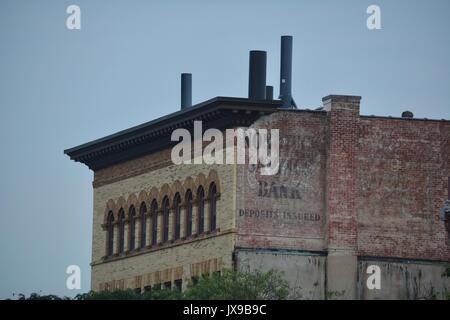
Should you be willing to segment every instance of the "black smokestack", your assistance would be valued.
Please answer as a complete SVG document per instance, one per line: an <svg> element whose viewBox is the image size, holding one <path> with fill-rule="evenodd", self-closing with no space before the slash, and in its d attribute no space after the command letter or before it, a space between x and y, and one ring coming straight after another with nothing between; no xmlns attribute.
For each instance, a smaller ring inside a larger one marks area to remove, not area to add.
<svg viewBox="0 0 450 320"><path fill-rule="evenodd" d="M267 53L264 51L250 51L249 72L249 87L248 98L252 100L266 100L266 73Z"/></svg>
<svg viewBox="0 0 450 320"><path fill-rule="evenodd" d="M181 76L181 109L188 108L192 106L192 74L190 73L182 73Z"/></svg>
<svg viewBox="0 0 450 320"><path fill-rule="evenodd" d="M283 108L296 108L296 104L292 97L292 60L293 40L293 36L281 36L281 53L280 76L280 94L279 98L283 101Z"/></svg>

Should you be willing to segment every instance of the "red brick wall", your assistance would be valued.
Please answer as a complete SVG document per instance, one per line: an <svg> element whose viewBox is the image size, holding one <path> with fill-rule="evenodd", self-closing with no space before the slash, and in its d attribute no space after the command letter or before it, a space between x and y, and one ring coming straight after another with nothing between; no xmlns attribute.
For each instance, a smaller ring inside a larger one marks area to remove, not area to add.
<svg viewBox="0 0 450 320"><path fill-rule="evenodd" d="M308 250L322 250L324 246L324 221L326 146L327 117L325 112L314 112L282 111L259 119L253 126L257 128L280 129L280 173L275 176L260 176L259 170L255 173L247 166L239 165L237 175L237 222L238 232L236 245L242 247L289 248ZM289 198L282 197L276 191L279 186L285 186ZM269 190L273 183L274 191L269 195ZM261 189L260 183L266 188Z"/></svg>
<svg viewBox="0 0 450 320"><path fill-rule="evenodd" d="M359 255L450 261L450 240L443 221L439 220L439 212L448 194L448 178L450 174L450 122L368 117L359 117L359 97L333 96L324 99L325 112L282 111L259 119L255 124L255 128L280 128L280 154L282 161L294 161L294 170L266 177L253 173L248 166L237 166L237 208L237 247L292 248L303 250L349 249ZM300 197L291 199L273 196L267 197L261 195L260 184L293 187ZM287 217L284 212L292 214Z"/></svg>
<svg viewBox="0 0 450 320"><path fill-rule="evenodd" d="M448 184L447 180L450 175L450 122L390 119L362 117L360 121L357 162L357 196L356 205L358 213L358 250L360 255L410 258L417 259L450 260L450 245L444 222L439 220L439 211L447 196Z"/></svg>

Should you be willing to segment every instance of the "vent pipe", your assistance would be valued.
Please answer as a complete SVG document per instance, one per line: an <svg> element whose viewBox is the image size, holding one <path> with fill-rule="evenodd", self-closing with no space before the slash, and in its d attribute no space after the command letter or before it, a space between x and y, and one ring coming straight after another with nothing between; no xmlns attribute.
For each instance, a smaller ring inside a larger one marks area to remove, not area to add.
<svg viewBox="0 0 450 320"><path fill-rule="evenodd" d="M287 108L292 109L297 107L293 98L292 97L292 60L293 40L293 36L281 36L281 52L280 75L280 95L279 97L283 102L282 108Z"/></svg>
<svg viewBox="0 0 450 320"><path fill-rule="evenodd" d="M273 100L273 88L274 90L273 86L266 86L266 100Z"/></svg>
<svg viewBox="0 0 450 320"><path fill-rule="evenodd" d="M192 74L190 73L182 73L181 76L181 109L183 109L188 108L192 106Z"/></svg>
<svg viewBox="0 0 450 320"><path fill-rule="evenodd" d="M266 100L266 73L267 53L264 51L250 51L249 72L249 83L248 98L252 100Z"/></svg>
<svg viewBox="0 0 450 320"><path fill-rule="evenodd" d="M404 111L403 113L402 111L401 117L404 118L414 118L414 114L410 111Z"/></svg>

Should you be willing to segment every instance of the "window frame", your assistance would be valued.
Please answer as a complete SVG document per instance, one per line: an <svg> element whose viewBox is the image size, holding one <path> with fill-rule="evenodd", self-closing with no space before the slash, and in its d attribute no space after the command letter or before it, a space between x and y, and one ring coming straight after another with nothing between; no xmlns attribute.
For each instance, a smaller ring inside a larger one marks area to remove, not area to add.
<svg viewBox="0 0 450 320"><path fill-rule="evenodd" d="M181 233L181 197L179 193L176 193L176 194L173 201L174 219L173 239L176 240L180 239Z"/></svg>
<svg viewBox="0 0 450 320"><path fill-rule="evenodd" d="M189 188L186 192L185 197L185 207L186 211L185 216L186 217L185 221L185 236L188 237L192 236L193 216L193 196L192 192Z"/></svg>
<svg viewBox="0 0 450 320"><path fill-rule="evenodd" d="M119 228L118 233L118 252L119 254L123 254L125 250L125 213L122 207L119 211L118 218L118 224Z"/></svg>
<svg viewBox="0 0 450 320"><path fill-rule="evenodd" d="M113 256L114 252L114 214L112 210L108 212L106 225L107 231L106 252L106 256L109 257Z"/></svg>
<svg viewBox="0 0 450 320"><path fill-rule="evenodd" d="M135 233L136 229L136 220L137 222L136 215L136 210L134 206L135 205L131 205L129 211L129 236L128 251L132 251L136 249L135 241L136 243L136 237Z"/></svg>
<svg viewBox="0 0 450 320"><path fill-rule="evenodd" d="M140 220L140 237L139 242L140 240L139 247L142 249L146 247L147 227L147 207L145 203L146 202L142 202L140 206L140 212L139 216Z"/></svg>
<svg viewBox="0 0 450 320"><path fill-rule="evenodd" d="M204 233L205 231L204 225L205 217L205 194L204 187L200 186L197 191L197 234L199 235Z"/></svg>
<svg viewBox="0 0 450 320"><path fill-rule="evenodd" d="M213 181L210 185L209 192L209 209L210 223L209 230L212 232L216 230L217 230L217 187L216 185Z"/></svg>
<svg viewBox="0 0 450 320"><path fill-rule="evenodd" d="M151 206L150 210L151 218L151 237L152 235L151 241L151 245L154 246L158 244L158 238L157 240L158 232L157 233L158 225L158 205L156 200L153 200Z"/></svg>
<svg viewBox="0 0 450 320"><path fill-rule="evenodd" d="M169 231L170 211L170 204L168 196L163 197L162 206L162 225L161 232L162 230L162 235L161 240L162 238L162 243L165 243L169 241Z"/></svg>

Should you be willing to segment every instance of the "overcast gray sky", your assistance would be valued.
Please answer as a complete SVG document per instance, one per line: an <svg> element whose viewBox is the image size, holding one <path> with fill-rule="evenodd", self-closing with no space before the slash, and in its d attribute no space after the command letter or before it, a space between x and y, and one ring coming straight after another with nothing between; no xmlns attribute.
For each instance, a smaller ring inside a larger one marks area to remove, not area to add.
<svg viewBox="0 0 450 320"><path fill-rule="evenodd" d="M418 117L450 119L450 0L385 0L235 1L226 0L178 1L70 1L0 0L0 142L2 147L0 173L0 209L2 220L0 224L0 298L12 297L12 293L38 292L71 295L89 290L92 217L92 171L63 155L63 150L178 110L180 72L193 72L193 102L197 103L215 96L247 96L248 50L268 50L268 83L279 89L279 57L280 35L294 35L293 93L298 106L311 108L321 106L321 98L329 94L362 95L361 113L398 116L408 108ZM82 272L82 291L66 291L66 267L72 264L80 265ZM67 30L66 25L66 7L75 3L81 7L81 30ZM380 5L382 30L371 30L366 28L367 7L372 4Z"/></svg>

